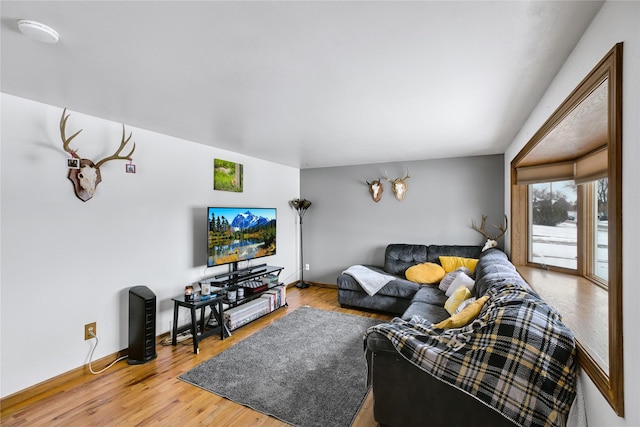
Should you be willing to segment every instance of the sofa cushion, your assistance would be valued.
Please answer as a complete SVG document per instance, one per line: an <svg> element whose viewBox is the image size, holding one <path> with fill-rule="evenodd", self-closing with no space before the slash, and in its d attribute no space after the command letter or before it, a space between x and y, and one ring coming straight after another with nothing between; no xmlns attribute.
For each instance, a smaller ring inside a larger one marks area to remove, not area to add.
<svg viewBox="0 0 640 427"><path fill-rule="evenodd" d="M419 284L403 279L398 279L391 281L380 290L376 295L381 295L394 297L406 299L411 299L420 288Z"/></svg>
<svg viewBox="0 0 640 427"><path fill-rule="evenodd" d="M385 254L385 259L384 270L388 273L398 275L404 277L406 269L414 265L427 262L427 248L425 245L407 244L390 244L386 247Z"/></svg>
<svg viewBox="0 0 640 427"><path fill-rule="evenodd" d="M447 299L446 295L436 287L432 286L422 286L416 293L413 298L411 302L419 302L436 305L442 307L443 307Z"/></svg>
<svg viewBox="0 0 640 427"><path fill-rule="evenodd" d="M405 273L406 279L416 283L427 284L435 284L441 281L445 275L445 271L442 266L434 263L421 263L408 268Z"/></svg>
<svg viewBox="0 0 640 427"><path fill-rule="evenodd" d="M449 317L451 315L441 306L418 301L414 301L402 315L401 319L409 321L415 316L425 319L429 323L437 323Z"/></svg>
<svg viewBox="0 0 640 427"><path fill-rule="evenodd" d="M382 295L375 295L373 298L364 292L342 289L338 289L338 300L341 306L355 307L370 310L380 311L393 314L398 316L405 312L411 303L410 299L401 298Z"/></svg>

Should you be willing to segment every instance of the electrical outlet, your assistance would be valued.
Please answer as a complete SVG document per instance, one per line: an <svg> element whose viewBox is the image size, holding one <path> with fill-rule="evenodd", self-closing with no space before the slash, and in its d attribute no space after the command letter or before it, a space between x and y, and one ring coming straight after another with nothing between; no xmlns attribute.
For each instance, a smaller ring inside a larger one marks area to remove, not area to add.
<svg viewBox="0 0 640 427"><path fill-rule="evenodd" d="M308 271L310 270L310 264L305 264L305 270Z"/></svg>
<svg viewBox="0 0 640 427"><path fill-rule="evenodd" d="M96 322L92 322L94 323L86 324L84 329L85 331L84 335L84 339L87 340L94 338L94 335L98 335L97 334Z"/></svg>

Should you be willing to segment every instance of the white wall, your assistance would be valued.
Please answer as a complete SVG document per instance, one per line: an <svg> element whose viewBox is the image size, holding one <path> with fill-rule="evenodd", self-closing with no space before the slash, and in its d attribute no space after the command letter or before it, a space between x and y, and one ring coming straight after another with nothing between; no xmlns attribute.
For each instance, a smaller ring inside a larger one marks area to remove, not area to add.
<svg viewBox="0 0 640 427"><path fill-rule="evenodd" d="M266 259L270 264L286 267L281 277L288 283L297 278L297 217L287 202L299 195L299 170L129 126L137 147L134 156L137 174L125 174L125 161L112 161L101 166L102 180L93 199L83 202L76 197L67 173L58 127L62 109L2 93L1 186L1 393L3 397L85 364L94 340L83 341L84 324L96 321L100 344L95 353L96 359L128 347L128 289L135 285L146 285L157 295L157 334L169 331L173 307L171 298L184 292L184 285L225 269L220 267L205 270L206 220L205 208L209 205L274 207L278 209L277 255ZM71 111L66 134L85 129L71 144L84 157L95 160L110 155L119 144L122 128L120 124ZM213 191L213 158L221 158L244 164L244 193Z"/></svg>
<svg viewBox="0 0 640 427"><path fill-rule="evenodd" d="M637 403L640 393L640 371L636 356L640 353L640 335L637 327L640 323L640 289L637 278L638 261L640 257L640 229L639 225L640 211L640 140L639 109L640 95L639 79L640 73L640 2L607 2L596 17L505 154L505 211L509 211L510 201L509 184L510 162L546 120L588 73L617 42L624 42L623 73L623 287L625 418L617 417L590 379L583 373L588 421L590 427L640 426L640 408Z"/></svg>

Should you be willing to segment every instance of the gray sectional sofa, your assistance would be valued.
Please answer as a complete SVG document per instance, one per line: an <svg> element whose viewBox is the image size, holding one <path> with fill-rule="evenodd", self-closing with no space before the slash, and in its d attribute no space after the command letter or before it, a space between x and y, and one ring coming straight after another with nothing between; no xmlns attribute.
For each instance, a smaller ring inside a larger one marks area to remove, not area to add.
<svg viewBox="0 0 640 427"><path fill-rule="evenodd" d="M370 328L365 338L365 355L368 367L368 383L373 387L375 420L382 426L544 426L564 426L575 395L577 365L573 335L562 323L559 314L538 296L521 277L502 251L493 248L481 253L481 247L394 244L387 246L384 266L366 266L394 278L371 297L351 275L343 274L338 277L339 301L341 305L384 311L399 315L393 321ZM473 297L487 296L481 312L468 325L447 329L439 329L433 325L451 316L443 307L447 297L437 286L413 283L404 278L404 273L410 266L426 262L438 263L441 255L448 255L479 259L474 274Z"/></svg>
<svg viewBox="0 0 640 427"><path fill-rule="evenodd" d="M380 311L400 315L405 319L410 319L413 314L422 313L437 322L450 316L443 307L447 298L444 293L436 287L425 287L405 279L405 272L408 268L417 264L429 262L440 264L439 256L457 256L469 258L478 258L481 252L482 246L435 245L405 244L389 244L385 250L384 266L366 265L369 269L386 275L393 276L393 280L388 283L373 296L368 295L355 278L347 274L342 274L337 278L338 296L339 303L344 306L354 307Z"/></svg>

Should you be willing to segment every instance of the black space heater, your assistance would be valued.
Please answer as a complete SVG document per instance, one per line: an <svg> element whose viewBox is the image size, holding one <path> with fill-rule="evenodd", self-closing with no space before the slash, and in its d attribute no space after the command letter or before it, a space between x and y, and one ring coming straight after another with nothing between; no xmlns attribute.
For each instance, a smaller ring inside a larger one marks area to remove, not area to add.
<svg viewBox="0 0 640 427"><path fill-rule="evenodd" d="M142 364L157 358L156 345L156 296L147 286L135 286L129 289L129 345L127 362L130 364Z"/></svg>

